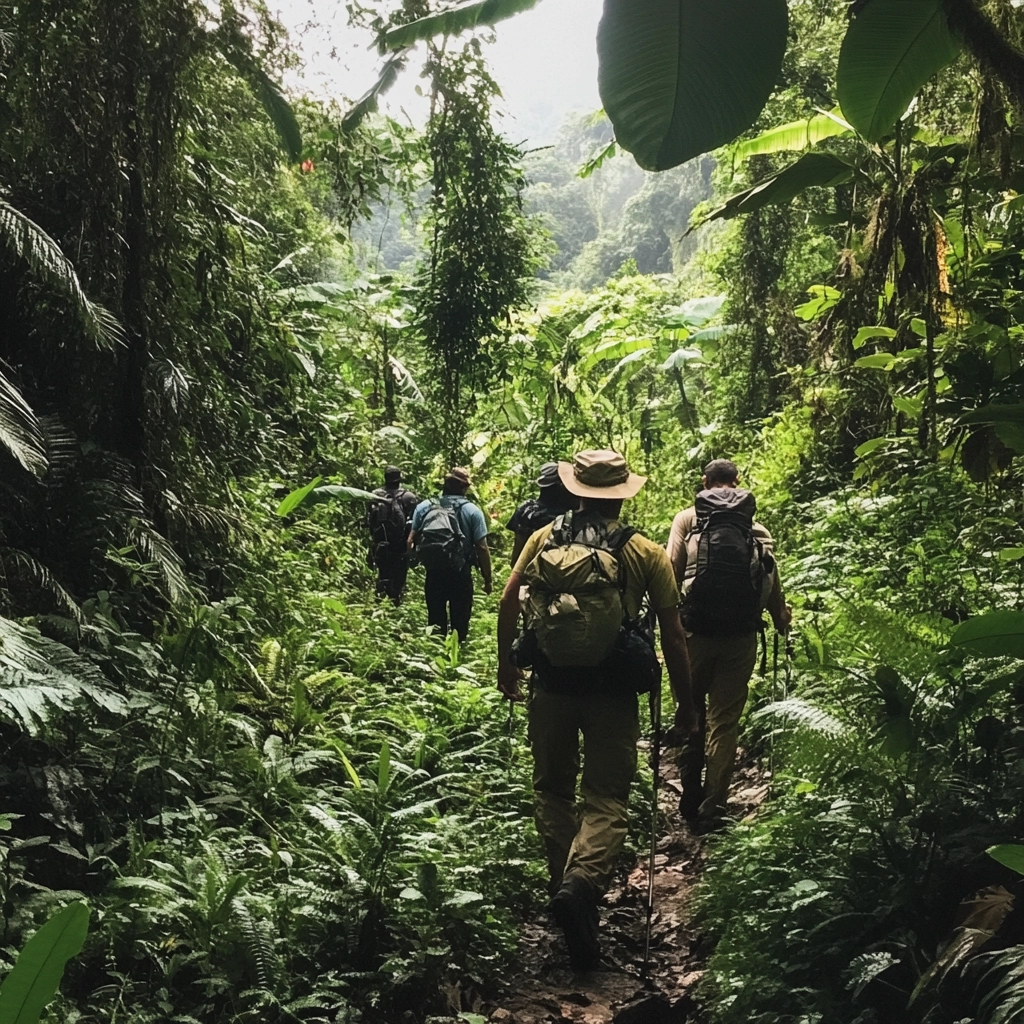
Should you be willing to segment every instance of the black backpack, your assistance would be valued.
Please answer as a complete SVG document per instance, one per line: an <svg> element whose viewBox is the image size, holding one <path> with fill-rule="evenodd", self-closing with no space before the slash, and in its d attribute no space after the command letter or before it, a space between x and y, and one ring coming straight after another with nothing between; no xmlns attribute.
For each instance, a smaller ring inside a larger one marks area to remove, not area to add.
<svg viewBox="0 0 1024 1024"><path fill-rule="evenodd" d="M395 551L405 550L407 534L407 518L400 498L408 492L401 490L394 492L379 489L374 492L379 499L371 503L367 512L367 522L373 541L378 548L386 546Z"/></svg>
<svg viewBox="0 0 1024 1024"><path fill-rule="evenodd" d="M560 516L565 514L565 510L545 504L534 498L523 502L517 510L514 520L516 533L531 535L551 523Z"/></svg>
<svg viewBox="0 0 1024 1024"><path fill-rule="evenodd" d="M765 551L752 531L757 502L751 493L743 489L713 488L699 492L695 502L697 526L687 539L687 563L683 581L682 620L687 629L702 636L739 635L758 631L762 626L761 616L772 582L774 558Z"/></svg>

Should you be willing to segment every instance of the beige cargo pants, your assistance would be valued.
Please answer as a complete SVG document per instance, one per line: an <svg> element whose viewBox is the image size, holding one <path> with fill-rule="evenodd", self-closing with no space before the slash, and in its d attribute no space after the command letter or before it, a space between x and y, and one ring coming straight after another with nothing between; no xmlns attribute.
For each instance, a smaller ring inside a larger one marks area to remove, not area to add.
<svg viewBox="0 0 1024 1024"><path fill-rule="evenodd" d="M636 696L600 694L583 695L555 693L534 686L529 705L529 734L534 760L535 821L545 847L553 893L565 876L582 876L602 893L606 890L626 836L628 795L637 766L638 704ZM580 735L582 739L582 807L577 806L576 789L581 763Z"/></svg>
<svg viewBox="0 0 1024 1024"><path fill-rule="evenodd" d="M739 722L748 696L748 687L757 659L757 633L711 637L694 634L687 637L693 698L701 730L683 745L679 759L680 779L683 785L684 797L699 798L699 816L714 817L724 812L736 754ZM703 785L700 777L704 769Z"/></svg>

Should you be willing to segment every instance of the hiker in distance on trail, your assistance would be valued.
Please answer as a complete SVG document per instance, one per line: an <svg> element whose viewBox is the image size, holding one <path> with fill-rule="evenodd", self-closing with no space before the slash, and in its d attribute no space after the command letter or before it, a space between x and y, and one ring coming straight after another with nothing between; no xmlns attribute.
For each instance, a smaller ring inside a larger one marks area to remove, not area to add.
<svg viewBox="0 0 1024 1024"><path fill-rule="evenodd" d="M408 544L426 569L425 590L428 624L443 635L455 631L462 643L467 639L472 610L474 589L472 567L476 564L482 576L484 594L492 593L492 565L487 541L488 531L487 520L480 508L465 496L472 482L469 471L457 466L447 472L440 497L424 500L414 510Z"/></svg>
<svg viewBox="0 0 1024 1024"><path fill-rule="evenodd" d="M727 797L735 760L739 720L748 696L748 685L756 663L758 634L763 629L762 612L767 610L780 634L788 631L792 610L786 605L775 561L772 535L754 519L757 504L753 494L739 487L739 472L732 460L716 459L705 467L694 505L681 511L673 521L667 550L682 592L681 617L687 633L693 696L698 716L699 732L691 732L687 715L677 718L674 741L680 743L681 815L701 834L725 824Z"/></svg>
<svg viewBox="0 0 1024 1024"><path fill-rule="evenodd" d="M409 559L408 547L409 521L420 500L416 494L402 487L402 470L394 465L385 467L384 485L373 492L380 500L372 502L367 509L365 524L370 532L369 565L377 570L375 592L377 599L390 598L396 607L401 603L406 583Z"/></svg>
<svg viewBox="0 0 1024 1024"><path fill-rule="evenodd" d="M529 735L534 761L535 818L548 860L552 913L564 932L573 968L587 971L598 962L598 904L606 890L626 835L628 796L637 765L638 692L660 692L661 670L654 649L653 630L645 629L640 614L645 597L660 626L664 658L675 693L682 699L676 721L697 726L690 699L686 640L678 613L679 591L666 550L618 521L623 501L636 495L646 479L630 472L623 456L609 449L579 451L571 463L558 463L559 476L568 491L581 499L581 510L567 512L529 538L513 569L500 602L498 629L498 687L509 700L519 700L521 669L530 667ZM582 733L582 816L577 816L576 795ZM525 615L527 629L515 639L521 608Z"/></svg>
<svg viewBox="0 0 1024 1024"><path fill-rule="evenodd" d="M557 463L549 462L542 465L537 482L539 493L537 497L528 499L519 505L506 524L506 528L514 533L513 545L510 562L514 566L524 546L533 533L552 522L561 514L579 508L579 498L566 489L559 476Z"/></svg>

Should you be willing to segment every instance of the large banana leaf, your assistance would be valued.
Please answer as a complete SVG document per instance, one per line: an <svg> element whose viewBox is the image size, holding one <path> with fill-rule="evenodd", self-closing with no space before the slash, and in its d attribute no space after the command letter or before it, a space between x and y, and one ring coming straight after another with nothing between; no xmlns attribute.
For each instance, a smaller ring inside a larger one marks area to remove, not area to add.
<svg viewBox="0 0 1024 1024"><path fill-rule="evenodd" d="M88 930L89 908L83 903L77 902L69 905L49 919L28 941L18 956L17 961L0 988L0 1024L36 1024L46 1006L55 994L69 959L82 949Z"/></svg>
<svg viewBox="0 0 1024 1024"><path fill-rule="evenodd" d="M404 47L386 60L376 81L353 106L343 118L342 127L345 131L354 131L367 115L377 111L380 97L392 87L399 73L405 66L408 54Z"/></svg>
<svg viewBox="0 0 1024 1024"><path fill-rule="evenodd" d="M842 43L837 73L837 93L844 116L868 141L879 141L904 113L917 92L932 76L956 58L960 48L959 40L950 30L941 0L869 0L852 21Z"/></svg>
<svg viewBox="0 0 1024 1024"><path fill-rule="evenodd" d="M724 203L692 225L687 233L712 220L727 219L771 205L780 205L789 202L800 193L812 186L830 187L850 181L856 171L852 165L832 154L820 152L809 152L783 170L732 196Z"/></svg>
<svg viewBox="0 0 1024 1024"><path fill-rule="evenodd" d="M834 112L819 113L807 119L783 124L768 130L751 139L737 144L733 151L736 160L758 155L806 149L827 138L852 131L852 126L843 119L838 107Z"/></svg>
<svg viewBox="0 0 1024 1024"><path fill-rule="evenodd" d="M665 170L731 141L756 119L777 81L787 42L788 16L786 0L606 0L598 32L599 88L604 107L613 125L618 145L632 153L640 166L651 171Z"/></svg>
<svg viewBox="0 0 1024 1024"><path fill-rule="evenodd" d="M538 0L472 0L439 13L428 16L398 27L387 32L381 42L381 49L385 51L401 49L440 35L453 35L481 26L490 26L535 6Z"/></svg>

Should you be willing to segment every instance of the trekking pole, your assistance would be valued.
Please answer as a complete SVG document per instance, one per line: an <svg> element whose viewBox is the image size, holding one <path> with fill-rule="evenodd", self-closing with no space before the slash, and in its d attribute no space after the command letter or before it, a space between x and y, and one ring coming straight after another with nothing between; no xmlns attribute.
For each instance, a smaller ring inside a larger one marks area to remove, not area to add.
<svg viewBox="0 0 1024 1024"><path fill-rule="evenodd" d="M771 698L772 704L777 703L779 650L780 645L779 632L775 631L773 639L772 693ZM773 721L769 734L769 777L768 796L771 797L774 784L774 746L775 726Z"/></svg>
<svg viewBox="0 0 1024 1024"><path fill-rule="evenodd" d="M652 801L651 828L646 915L644 956L642 977L647 978L649 969L651 937L654 907L654 886L656 851L659 815L658 794L660 771L661 725L661 687L660 680L652 687L649 698L649 708L651 720L652 739L651 760L653 777L652 782Z"/></svg>
<svg viewBox="0 0 1024 1024"><path fill-rule="evenodd" d="M508 744L507 781L510 788L512 783L514 752L514 714L515 702L509 699L508 704L507 734Z"/></svg>
<svg viewBox="0 0 1024 1024"><path fill-rule="evenodd" d="M791 627L787 626L785 633L784 691L784 699L788 700L791 687L794 655L794 648Z"/></svg>

